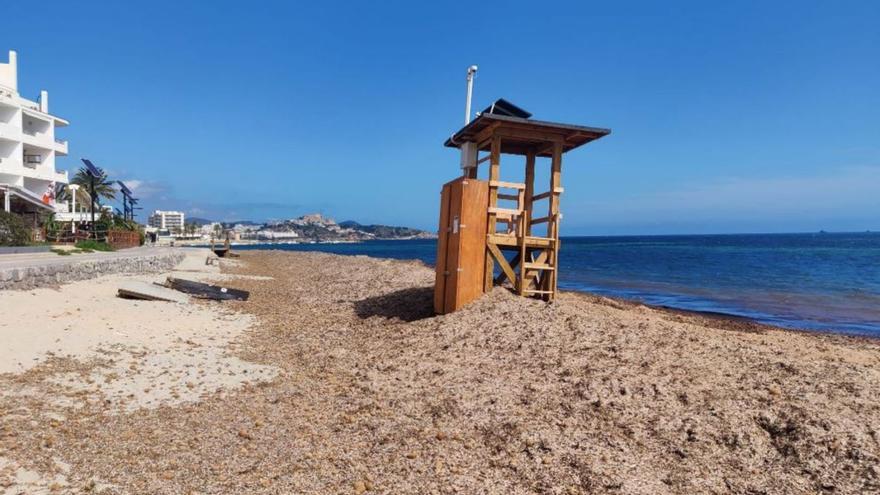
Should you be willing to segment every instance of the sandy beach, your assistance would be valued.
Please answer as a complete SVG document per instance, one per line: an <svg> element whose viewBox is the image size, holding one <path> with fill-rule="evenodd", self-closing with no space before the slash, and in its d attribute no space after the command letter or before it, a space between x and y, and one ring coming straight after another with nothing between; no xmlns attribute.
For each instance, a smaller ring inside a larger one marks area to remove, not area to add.
<svg viewBox="0 0 880 495"><path fill-rule="evenodd" d="M122 279L162 280L165 275L108 276L49 289L0 292L4 321L0 327L0 490L4 493L505 493L585 494L590 493L869 493L880 491L880 343L871 340L780 330L748 322L674 312L584 294L564 293L551 304L519 298L500 288L461 311L443 316L431 315L433 270L420 263L314 253L247 252L218 271L204 265L204 253L194 251L175 274L198 280L218 280L252 292L250 301L231 303L196 301L189 305L116 299L115 288Z"/></svg>

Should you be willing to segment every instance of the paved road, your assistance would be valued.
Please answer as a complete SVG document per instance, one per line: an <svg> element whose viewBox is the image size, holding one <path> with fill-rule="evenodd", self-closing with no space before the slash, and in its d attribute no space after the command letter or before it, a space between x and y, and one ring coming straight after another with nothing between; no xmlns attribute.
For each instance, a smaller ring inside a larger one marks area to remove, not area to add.
<svg viewBox="0 0 880 495"><path fill-rule="evenodd" d="M11 254L0 254L0 270L12 268L59 265L83 261L93 261L119 259L131 257L149 256L172 252L183 248L159 247L151 247L144 246L111 252L99 252L75 254L68 256L62 256L52 252Z"/></svg>

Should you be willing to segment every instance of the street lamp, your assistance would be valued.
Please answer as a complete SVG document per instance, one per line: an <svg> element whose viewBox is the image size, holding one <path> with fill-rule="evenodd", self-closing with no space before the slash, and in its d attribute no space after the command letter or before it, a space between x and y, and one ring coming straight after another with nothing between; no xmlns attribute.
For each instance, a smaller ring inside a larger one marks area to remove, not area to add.
<svg viewBox="0 0 880 495"><path fill-rule="evenodd" d="M73 214L72 217L72 233L75 234L76 232L76 223L77 219L76 208L76 200L77 192L80 186L76 184L69 184L68 188L71 192L72 203L71 208Z"/></svg>

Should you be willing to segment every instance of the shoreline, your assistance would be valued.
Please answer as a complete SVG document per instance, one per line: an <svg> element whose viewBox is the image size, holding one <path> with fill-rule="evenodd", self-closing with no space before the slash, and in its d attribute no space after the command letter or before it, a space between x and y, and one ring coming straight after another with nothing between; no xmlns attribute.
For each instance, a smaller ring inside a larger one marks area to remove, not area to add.
<svg viewBox="0 0 880 495"><path fill-rule="evenodd" d="M780 326L762 322L751 317L720 312L695 310L662 305L655 305L616 296L607 296L585 291L564 290L559 292L564 292L586 296L598 299L608 299L618 304L646 307L673 315L703 319L707 323L716 323L718 328L733 331L757 333L772 331L790 332L796 334L815 336L821 338L838 339L869 343L873 345L880 345L880 335L858 334L822 329Z"/></svg>
<svg viewBox="0 0 880 495"><path fill-rule="evenodd" d="M859 329L853 330L835 329L824 326L809 327L793 323L789 326L764 322L755 317L720 311L694 309L661 304L654 304L637 299L619 295L610 295L592 291L588 289L583 290L566 288L559 291L587 295L591 297L612 299L623 303L639 305L675 312L700 315L709 318L714 317L732 320L732 324L748 322L756 327L761 327L798 332L833 335L868 339L874 341L880 339L880 332L875 334L870 330ZM364 256L379 259L402 261L419 261L425 266L433 270L433 266L417 258L394 258L352 253L336 253L327 251L327 253L342 256ZM255 252L263 250L254 246L280 244L278 245L295 244L315 245L307 243L262 243L248 244L247 251ZM326 245L341 244L355 244L372 241L367 239L366 241L317 243ZM311 252L307 251L289 250L270 248L266 251L299 252ZM406 241L415 239L374 239L378 241Z"/></svg>
<svg viewBox="0 0 880 495"><path fill-rule="evenodd" d="M651 306L709 313L714 312L734 318L746 318L761 324L807 332L815 332L875 338L880 338L880 319L876 324L869 316L866 307L859 308L863 313L854 313L853 319L848 319L844 310L831 305L826 308L829 312L813 311L815 304L822 305L820 295L807 292L791 294L799 306L792 312L788 312L784 302L771 299L746 297L749 293L740 291L727 300L716 298L724 292L713 295L699 295L688 290L689 285L654 290L645 288L641 282L631 283L625 287L594 282L595 287L582 281L568 284L562 279L559 289L631 301ZM373 256L392 259L418 259L428 265L433 258L433 249L429 254L419 241L397 240L384 244L369 245L371 241L350 244L344 243L305 244L297 246L262 244L250 245L241 250L318 251L350 256ZM403 255L397 255L398 248Z"/></svg>

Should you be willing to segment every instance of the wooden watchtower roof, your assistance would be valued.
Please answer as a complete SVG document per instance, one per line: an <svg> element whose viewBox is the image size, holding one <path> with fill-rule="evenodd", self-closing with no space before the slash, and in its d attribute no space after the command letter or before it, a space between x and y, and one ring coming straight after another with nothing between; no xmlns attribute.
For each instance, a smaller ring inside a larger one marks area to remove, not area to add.
<svg viewBox="0 0 880 495"><path fill-rule="evenodd" d="M501 154L526 155L533 151L537 157L551 157L553 149L547 143L562 142L562 153L564 153L609 134L610 129L541 121L525 118L487 113L483 113L444 142L446 147L458 148L463 142L477 142L479 151L490 151L492 136L501 136Z"/></svg>

